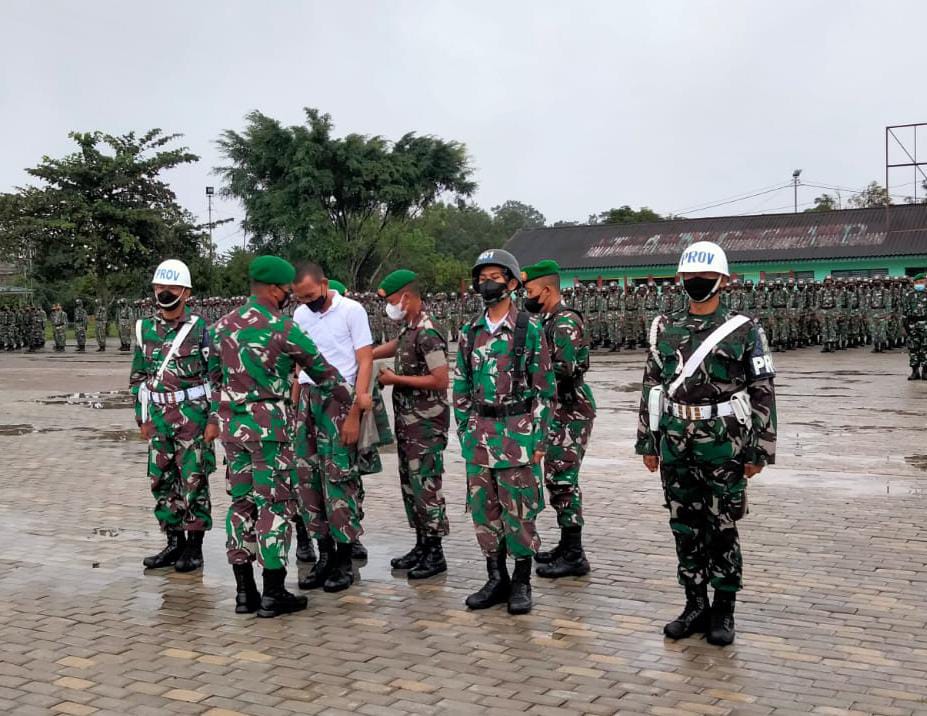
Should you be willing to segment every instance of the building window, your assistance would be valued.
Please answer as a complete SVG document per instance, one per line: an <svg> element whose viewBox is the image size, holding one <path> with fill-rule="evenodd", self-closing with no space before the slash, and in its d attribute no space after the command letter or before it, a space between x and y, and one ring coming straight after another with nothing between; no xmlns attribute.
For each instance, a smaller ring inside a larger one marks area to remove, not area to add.
<svg viewBox="0 0 927 716"><path fill-rule="evenodd" d="M779 280L786 282L794 278L795 281L802 280L809 281L813 281L815 277L814 271L797 271L793 272L765 272L765 282L772 282Z"/></svg>
<svg viewBox="0 0 927 716"><path fill-rule="evenodd" d="M830 274L835 278L866 278L878 276L888 276L888 268L875 268L873 269L836 270Z"/></svg>

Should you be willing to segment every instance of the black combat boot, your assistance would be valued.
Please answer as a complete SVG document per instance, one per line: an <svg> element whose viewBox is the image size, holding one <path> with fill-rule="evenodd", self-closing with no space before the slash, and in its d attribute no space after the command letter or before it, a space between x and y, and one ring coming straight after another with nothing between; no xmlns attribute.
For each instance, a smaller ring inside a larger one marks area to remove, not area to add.
<svg viewBox="0 0 927 716"><path fill-rule="evenodd" d="M298 516L294 521L294 525L296 536L296 556L297 562L306 563L312 563L316 561L316 556L312 541L308 534L306 526L302 518Z"/></svg>
<svg viewBox="0 0 927 716"><path fill-rule="evenodd" d="M913 366L911 375L908 378L909 381L912 381L921 379L920 371L919 366Z"/></svg>
<svg viewBox="0 0 927 716"><path fill-rule="evenodd" d="M566 531L565 529L561 528L561 533L560 540L556 546L551 550L539 552L534 555L534 561L539 564L549 564L555 561L561 556L564 546Z"/></svg>
<svg viewBox="0 0 927 716"><path fill-rule="evenodd" d="M81 352L81 353L85 352L85 346L78 346L76 350L76 352Z"/></svg>
<svg viewBox="0 0 927 716"><path fill-rule="evenodd" d="M825 342L821 351L821 353L830 353L831 351L830 345L832 345L828 342Z"/></svg>
<svg viewBox="0 0 927 716"><path fill-rule="evenodd" d="M257 616L263 618L270 618L303 610L307 607L308 601L307 597L290 593L285 588L286 568L263 571L264 590L261 599L260 607L257 611Z"/></svg>
<svg viewBox="0 0 927 716"><path fill-rule="evenodd" d="M424 545L424 537L421 530L416 530L416 544L411 550L402 556L391 559L390 565L393 569L402 570L410 569L418 564L422 556Z"/></svg>
<svg viewBox="0 0 927 716"><path fill-rule="evenodd" d="M735 638L735 627L734 612L736 592L715 591L714 603L711 608L710 627L705 639L710 643L717 646L725 646L731 644Z"/></svg>
<svg viewBox="0 0 927 716"><path fill-rule="evenodd" d="M447 566L442 545L442 540L440 536L426 537L422 554L420 561L412 568L408 572L407 577L412 580L421 579L425 579L447 571Z"/></svg>
<svg viewBox="0 0 927 716"><path fill-rule="evenodd" d="M686 638L698 632L703 632L709 627L710 619L710 608L706 584L686 586L686 605L679 617L664 626L664 634L674 640Z"/></svg>
<svg viewBox="0 0 927 716"><path fill-rule="evenodd" d="M351 550L350 554L352 560L365 561L368 559L368 552L365 546L360 543L360 541L351 543Z"/></svg>
<svg viewBox="0 0 927 716"><path fill-rule="evenodd" d="M178 572L190 572L202 568L203 564L203 556L202 547L204 536L204 531L189 531L187 535L186 547L175 563L175 570Z"/></svg>
<svg viewBox="0 0 927 716"><path fill-rule="evenodd" d="M508 599L511 585L506 565L506 558L504 548L502 548L498 556L486 558L487 581L480 590L467 597L465 604L470 609L476 610L485 609L504 602Z"/></svg>
<svg viewBox="0 0 927 716"><path fill-rule="evenodd" d="M252 564L248 562L243 564L233 564L233 570L236 581L236 605L235 612L241 614L248 614L256 612L261 605L261 595L256 586Z"/></svg>
<svg viewBox="0 0 927 716"><path fill-rule="evenodd" d="M552 562L539 566L536 572L539 577L550 578L558 578L572 576L583 576L589 573L590 566L582 547L581 535L582 527L570 527L563 530L562 549L560 556Z"/></svg>
<svg viewBox="0 0 927 716"><path fill-rule="evenodd" d="M154 569L173 566L181 556L186 546L186 540L184 532L180 530L171 529L166 532L167 539L167 543L164 549L155 555L150 556L143 559L143 564L145 568Z"/></svg>
<svg viewBox="0 0 927 716"><path fill-rule="evenodd" d="M511 582L511 586L508 601L508 613L515 615L529 613L533 605L530 580L531 578L532 560L529 556L525 558L516 558Z"/></svg>
<svg viewBox="0 0 927 716"><path fill-rule="evenodd" d="M338 543L336 549L334 560L334 567L323 585L323 590L330 593L339 592L347 589L353 584L354 578L352 559L352 543Z"/></svg>
<svg viewBox="0 0 927 716"><path fill-rule="evenodd" d="M101 346L99 348L98 346L97 352L105 352L105 347Z"/></svg>
<svg viewBox="0 0 927 716"><path fill-rule="evenodd" d="M300 589L307 590L322 588L334 568L335 552L334 540L329 536L318 539L319 554L318 559L307 576L303 579L299 580L298 585Z"/></svg>

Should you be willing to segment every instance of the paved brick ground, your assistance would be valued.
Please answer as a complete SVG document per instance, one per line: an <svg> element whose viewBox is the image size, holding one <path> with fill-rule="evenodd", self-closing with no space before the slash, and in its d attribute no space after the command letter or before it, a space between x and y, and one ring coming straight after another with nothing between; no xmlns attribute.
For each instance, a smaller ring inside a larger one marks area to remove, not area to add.
<svg viewBox="0 0 927 716"><path fill-rule="evenodd" d="M698 639L664 642L660 626L678 611L681 594L674 578L674 556L656 479L644 471L631 449L642 354L597 357L591 377L602 408L585 472L589 555L595 570L587 578L553 583L535 580L536 608L531 615L512 619L501 609L468 614L462 599L482 582L482 565L463 505L463 471L456 445L449 453L447 483L454 533L448 541L449 575L413 586L390 573L387 560L410 542L401 518L394 455L385 456L386 473L368 480L367 537L371 558L356 587L341 595L310 594L310 610L293 617L265 621L233 614L233 583L219 531L208 536L205 574L142 574L140 559L160 544L146 491L144 443L135 440L129 411L103 400L99 409L53 396L122 388L129 361L119 354L0 355L0 586L0 712L18 714L236 714L557 713L750 714L927 713L927 531L925 525L927 383L908 384L902 355L874 356L862 350L825 357L811 351L780 356L780 462L750 487L752 514L742 523L747 585L738 609L737 645L721 651ZM212 480L219 516L227 504L220 478ZM541 518L544 536L554 537L554 517L549 510Z"/></svg>

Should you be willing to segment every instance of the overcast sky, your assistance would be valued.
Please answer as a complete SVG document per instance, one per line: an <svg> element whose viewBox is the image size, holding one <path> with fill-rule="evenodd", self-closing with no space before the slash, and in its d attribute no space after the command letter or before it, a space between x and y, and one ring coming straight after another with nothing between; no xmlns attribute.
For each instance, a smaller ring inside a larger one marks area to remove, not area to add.
<svg viewBox="0 0 927 716"><path fill-rule="evenodd" d="M129 2L3 0L0 11L0 192L28 181L23 168L70 151L68 130L144 131L154 126L178 133L202 161L167 175L184 206L206 221L205 185L218 183L210 170L220 162L214 142L224 128L242 128L245 113L255 108L288 124L302 122L302 106L313 106L332 115L337 133L360 132L394 139L411 130L466 143L480 188L474 199L486 209L509 198L533 204L549 219L585 220L588 214L623 204L698 216L790 210L793 197L789 188L699 212L690 209L786 183L796 167L807 182L855 189L884 176L884 126L927 120L924 53L927 1L739 1L463 2L255 2L163 0L153 3ZM892 174L892 193L910 195L914 176L909 172ZM223 250L242 240L236 224L215 231ZM241 210L232 203L217 203L215 215L241 218ZM822 189L802 186L798 202L808 204ZM927 130L919 139L927 158Z"/></svg>

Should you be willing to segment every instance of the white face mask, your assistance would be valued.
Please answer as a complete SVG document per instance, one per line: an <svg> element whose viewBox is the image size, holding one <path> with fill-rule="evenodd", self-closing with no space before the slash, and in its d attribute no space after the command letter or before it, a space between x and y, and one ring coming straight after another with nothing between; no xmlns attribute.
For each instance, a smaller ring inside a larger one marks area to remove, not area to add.
<svg viewBox="0 0 927 716"><path fill-rule="evenodd" d="M405 309L402 309L401 301L397 304L392 304L387 302L385 306L385 314L389 319L397 322L403 320L405 317L406 313Z"/></svg>

